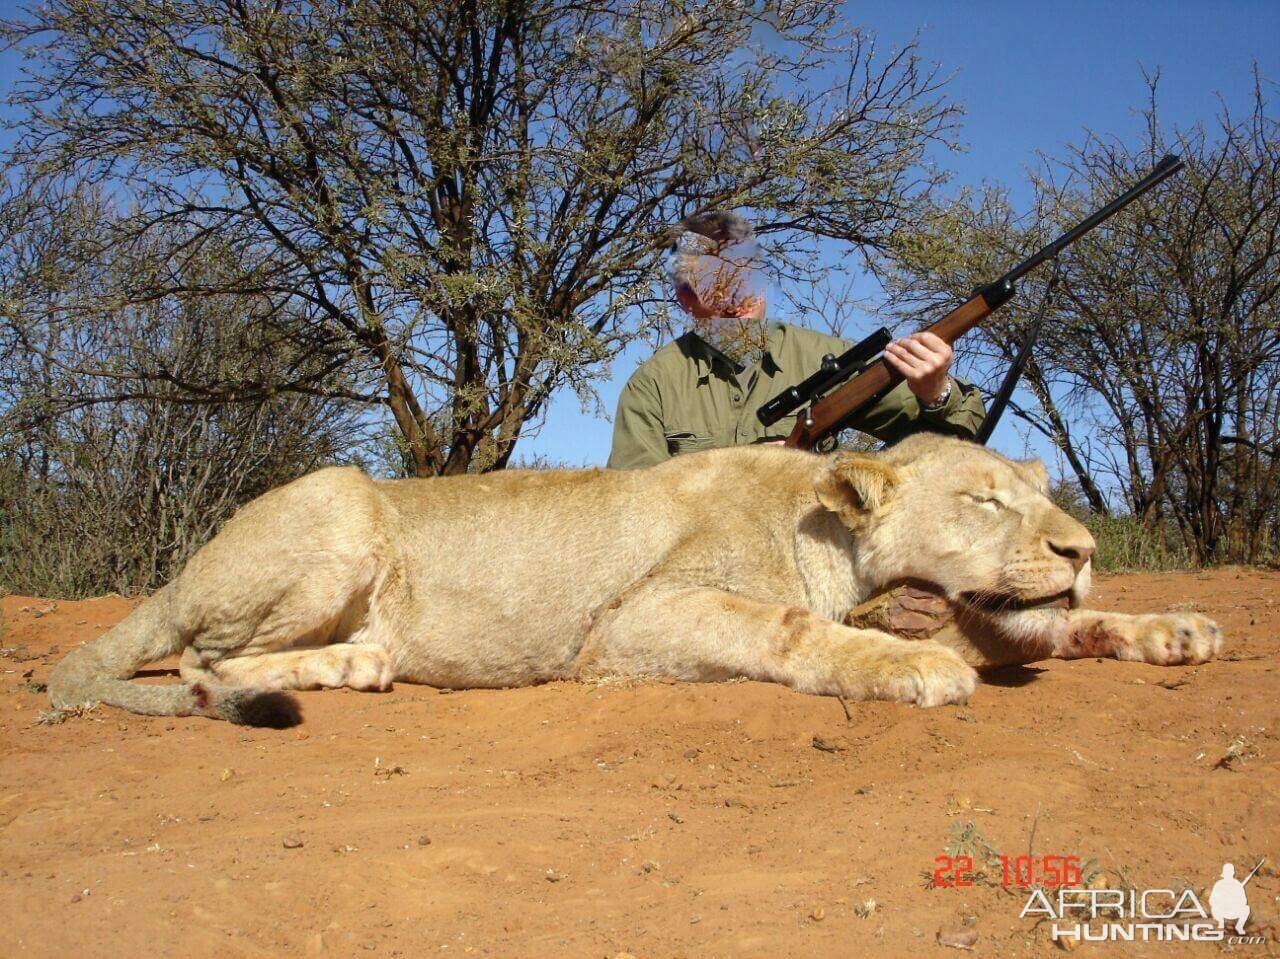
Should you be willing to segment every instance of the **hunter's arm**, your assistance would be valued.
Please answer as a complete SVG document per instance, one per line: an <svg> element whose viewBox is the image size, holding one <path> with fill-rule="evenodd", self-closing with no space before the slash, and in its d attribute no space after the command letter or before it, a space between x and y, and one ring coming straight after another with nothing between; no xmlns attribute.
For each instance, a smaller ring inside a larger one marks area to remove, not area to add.
<svg viewBox="0 0 1280 959"><path fill-rule="evenodd" d="M905 382L899 384L879 401L863 410L850 421L849 426L869 434L887 443L893 443L914 432L930 431L972 439L976 434L985 414L985 407L979 390L970 383L951 377L951 395L941 409L934 411L925 410Z"/></svg>
<svg viewBox="0 0 1280 959"><path fill-rule="evenodd" d="M655 384L643 374L634 374L621 391L614 421L612 446L607 466L613 469L633 469L652 465L670 459L661 416L661 404Z"/></svg>

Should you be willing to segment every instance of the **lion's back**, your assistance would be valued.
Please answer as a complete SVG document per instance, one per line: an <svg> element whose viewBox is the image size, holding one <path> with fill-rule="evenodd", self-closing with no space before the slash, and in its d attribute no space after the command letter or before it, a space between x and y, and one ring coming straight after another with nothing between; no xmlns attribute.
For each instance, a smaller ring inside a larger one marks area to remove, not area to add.
<svg viewBox="0 0 1280 959"><path fill-rule="evenodd" d="M378 482L378 489L387 498L395 526L391 532L410 584L416 593L451 606L486 607L486 615L546 624L548 630L575 626L599 604L609 601L680 546L717 550L719 542L748 535L747 529L770 521L770 502L794 497L796 456L811 470L808 454L740 449L695 454L642 470L515 470L471 476ZM762 469L758 460L772 453L793 468L780 470L776 460Z"/></svg>

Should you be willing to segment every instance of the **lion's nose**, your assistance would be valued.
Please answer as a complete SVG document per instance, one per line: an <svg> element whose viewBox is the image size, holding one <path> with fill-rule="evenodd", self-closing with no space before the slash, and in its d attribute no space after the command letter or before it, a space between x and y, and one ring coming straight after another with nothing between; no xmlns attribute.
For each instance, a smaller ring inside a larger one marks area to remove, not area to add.
<svg viewBox="0 0 1280 959"><path fill-rule="evenodd" d="M1048 547L1052 552L1069 560L1078 573L1089 560L1094 552L1095 546L1091 543L1085 543L1064 538L1049 537L1046 542Z"/></svg>

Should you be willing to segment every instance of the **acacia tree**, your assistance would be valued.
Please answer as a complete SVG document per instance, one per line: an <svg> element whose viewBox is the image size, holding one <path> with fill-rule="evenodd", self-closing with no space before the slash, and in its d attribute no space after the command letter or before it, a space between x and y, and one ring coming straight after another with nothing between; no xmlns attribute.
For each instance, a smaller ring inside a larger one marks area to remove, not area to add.
<svg viewBox="0 0 1280 959"><path fill-rule="evenodd" d="M1180 153L1187 168L1072 247L1062 258L1060 283L1026 380L1030 397L1013 411L1054 442L1072 468L1092 508L1104 512L1107 487L1152 531L1174 524L1197 560L1254 562L1273 554L1280 543L1280 128L1258 82L1247 117L1237 118L1224 109L1215 128L1166 133L1158 122L1154 78L1144 135L1134 144L1092 136L1033 179L1035 210L1026 220L1013 217L1005 194L995 191L943 211L931 238L906 249L896 289L905 306L916 311L975 277L995 275L990 265L1035 248L1138 180L1166 153ZM994 379L1017 344L1038 301L1047 271L1035 279L1018 304L985 328L977 349ZM952 242L967 248L964 258L945 252Z"/></svg>
<svg viewBox="0 0 1280 959"><path fill-rule="evenodd" d="M173 269L140 273L122 293L127 300L230 293L290 299L304 351L324 353L326 375L341 371L343 401L384 406L394 420L407 470L423 475L502 467L559 386L587 393L591 377L665 305L653 282L667 225L694 211L750 207L782 273L796 279L816 271L815 243L836 241L865 252L917 227L938 174L922 161L926 145L947 135L957 110L942 98L940 81L910 46L879 59L865 33L844 28L837 1L635 0L599 5L556 0L48 0L2 27L8 39L31 53L27 78L10 100L21 113L13 157L32 178L75 177L108 183L131 204L107 246L125 246L158 235L183 237L179 258L213 238L235 250L246 271L215 290L187 286ZM325 382L285 386L326 393ZM240 398L266 385L239 382Z"/></svg>
<svg viewBox="0 0 1280 959"><path fill-rule="evenodd" d="M1103 237L1084 243L1065 271L1063 310L1069 322L1050 343L1057 362L1106 412L1094 421L1112 442L1111 474L1123 481L1132 511L1152 525L1171 517L1200 561L1257 561L1275 546L1280 525L1280 315L1280 130L1258 83L1250 113L1241 120L1224 110L1214 131L1197 128L1164 138L1153 106L1148 112L1147 142L1135 149L1093 138L1076 153L1068 167L1081 187L1042 185L1067 209L1086 191L1096 196L1135 176L1163 152L1179 152L1190 162L1169 191L1145 200Z"/></svg>

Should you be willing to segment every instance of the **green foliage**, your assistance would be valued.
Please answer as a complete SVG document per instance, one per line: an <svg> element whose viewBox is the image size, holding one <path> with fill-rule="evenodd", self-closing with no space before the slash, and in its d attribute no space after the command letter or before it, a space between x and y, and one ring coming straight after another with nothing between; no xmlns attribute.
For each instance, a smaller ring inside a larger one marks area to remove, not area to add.
<svg viewBox="0 0 1280 959"><path fill-rule="evenodd" d="M267 404L214 407L141 401L84 411L39 434L35 445L11 436L0 442L0 592L79 598L111 591L127 595L148 591L166 583L239 507L267 490L343 457L336 441L344 422L326 416L323 404L281 398Z"/></svg>
<svg viewBox="0 0 1280 959"><path fill-rule="evenodd" d="M1197 565L1176 532L1147 529L1137 518L1129 515L1112 516L1092 515L1083 520L1098 544L1093 563L1095 570L1106 572L1135 571L1158 572L1190 569Z"/></svg>
<svg viewBox="0 0 1280 959"><path fill-rule="evenodd" d="M1176 528L1148 528L1136 517L1126 514L1105 514L1092 511L1076 482L1060 477L1052 485L1048 494L1055 504L1085 525L1094 537L1098 548L1093 559L1093 568L1100 572L1184 570L1196 565Z"/></svg>
<svg viewBox="0 0 1280 959"><path fill-rule="evenodd" d="M952 857L966 856L978 863L993 867L1000 863L1000 853L982 833L973 821L955 821L951 827L951 839L944 847L945 852Z"/></svg>

